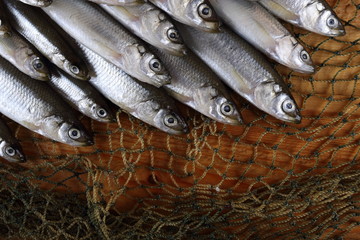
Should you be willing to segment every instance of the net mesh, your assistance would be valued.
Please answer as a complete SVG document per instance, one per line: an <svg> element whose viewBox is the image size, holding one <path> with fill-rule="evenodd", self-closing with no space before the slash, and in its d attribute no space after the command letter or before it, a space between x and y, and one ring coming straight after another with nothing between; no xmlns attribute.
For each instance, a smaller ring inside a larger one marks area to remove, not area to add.
<svg viewBox="0 0 360 240"><path fill-rule="evenodd" d="M345 24L347 33L345 37L333 38L323 37L286 25L312 54L313 59L318 68L316 74L311 76L296 73L278 65L276 67L290 85L294 96L301 109L303 120L300 125L284 123L266 115L247 103L239 102L246 125L234 127L216 123L185 107L181 109L191 128L190 134L182 136L170 136L122 113L117 113L117 123L110 124L96 123L86 118L82 119L83 123L95 133L95 146L85 148L75 148L52 142L10 122L24 148L29 162L20 165L1 162L0 179L0 236L12 239L235 239L358 239L360 219L360 176L359 165L360 143L360 102L359 98L360 62L360 1L350 0L328 1Z"/></svg>

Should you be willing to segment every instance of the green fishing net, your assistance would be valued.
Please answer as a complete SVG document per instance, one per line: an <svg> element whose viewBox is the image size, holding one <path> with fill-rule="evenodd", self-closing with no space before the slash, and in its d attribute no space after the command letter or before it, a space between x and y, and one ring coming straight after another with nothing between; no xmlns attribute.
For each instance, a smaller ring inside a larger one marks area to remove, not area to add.
<svg viewBox="0 0 360 240"><path fill-rule="evenodd" d="M117 113L117 123L107 124L94 122L84 117L81 121L95 133L95 146L85 148L75 148L56 143L10 123L21 142L28 157L28 162L24 164L9 164L2 160L0 174L0 230L2 238L17 239L241 239L359 239L360 211L360 173L359 169L360 141L360 85L360 1L328 1L346 25L347 36L337 38L328 38L286 25L310 52L317 67L317 73L311 76L299 74L279 65L275 66L290 86L303 115L303 120L300 125L284 123L266 115L234 95L239 104L246 123L242 126L229 126L215 123L186 107L180 107L191 129L189 135L171 136L161 132L121 112Z"/></svg>

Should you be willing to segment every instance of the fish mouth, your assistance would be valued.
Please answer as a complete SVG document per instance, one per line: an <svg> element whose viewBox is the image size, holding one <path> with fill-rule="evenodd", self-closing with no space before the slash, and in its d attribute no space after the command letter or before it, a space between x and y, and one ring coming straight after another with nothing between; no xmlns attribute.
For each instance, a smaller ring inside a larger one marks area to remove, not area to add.
<svg viewBox="0 0 360 240"><path fill-rule="evenodd" d="M233 118L229 118L221 119L222 120L218 119L215 119L215 121L225 124L236 126L242 125L244 122L240 114L239 116L237 116Z"/></svg>
<svg viewBox="0 0 360 240"><path fill-rule="evenodd" d="M345 29L341 29L336 32L338 32L336 36L342 36L346 35L346 33Z"/></svg>
<svg viewBox="0 0 360 240"><path fill-rule="evenodd" d="M84 147L90 146L94 145L94 141L91 137L91 140L90 138L82 142L78 142L78 143L73 145L73 146Z"/></svg>
<svg viewBox="0 0 360 240"><path fill-rule="evenodd" d="M190 131L189 127L186 126L183 130L182 133L184 134L188 134Z"/></svg>
<svg viewBox="0 0 360 240"><path fill-rule="evenodd" d="M188 127L187 126L181 129L170 129L172 128L167 129L163 130L165 129L159 129L169 134L176 135L188 134L190 131Z"/></svg>
<svg viewBox="0 0 360 240"><path fill-rule="evenodd" d="M25 163L27 160L25 156L23 155L21 155L18 160L18 163Z"/></svg>
<svg viewBox="0 0 360 240"><path fill-rule="evenodd" d="M290 121L296 124L300 124L302 119L303 118L299 115L296 115L295 119L294 117L293 120Z"/></svg>
<svg viewBox="0 0 360 240"><path fill-rule="evenodd" d="M185 45L183 45L179 47L174 47L174 48L170 50L170 49L166 51L169 53L172 55L173 55L177 56L182 57L187 55L189 50L188 49Z"/></svg>
<svg viewBox="0 0 360 240"><path fill-rule="evenodd" d="M205 25L201 27L202 30L210 33L220 33L221 31L221 26L220 22L211 22L207 21Z"/></svg>
<svg viewBox="0 0 360 240"><path fill-rule="evenodd" d="M41 81L49 81L51 77L50 73L48 74L39 74L35 77L33 77L33 79Z"/></svg>
<svg viewBox="0 0 360 240"><path fill-rule="evenodd" d="M341 29L333 29L332 31L322 34L329 37L338 37L346 35L346 32L344 28L339 28Z"/></svg>
<svg viewBox="0 0 360 240"><path fill-rule="evenodd" d="M156 75L151 79L156 80L152 82L152 85L158 88L164 85L167 85L171 83L171 76L168 74L161 74L163 75L158 74L160 75Z"/></svg>
<svg viewBox="0 0 360 240"><path fill-rule="evenodd" d="M303 66L301 67L303 68L296 68L296 71L302 73L307 74L311 74L315 73L315 67L312 65L305 65Z"/></svg>
<svg viewBox="0 0 360 240"><path fill-rule="evenodd" d="M92 139L88 139L85 143L84 147L85 146L90 146L94 145L94 140Z"/></svg>

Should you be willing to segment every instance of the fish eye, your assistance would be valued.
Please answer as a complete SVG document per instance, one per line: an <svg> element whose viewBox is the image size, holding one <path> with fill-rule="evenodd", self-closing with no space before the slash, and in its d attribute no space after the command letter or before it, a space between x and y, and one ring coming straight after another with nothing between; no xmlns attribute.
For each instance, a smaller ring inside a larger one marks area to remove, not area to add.
<svg viewBox="0 0 360 240"><path fill-rule="evenodd" d="M309 54L304 50L302 52L301 50L300 56L301 54L301 59L305 61L309 60L310 58Z"/></svg>
<svg viewBox="0 0 360 240"><path fill-rule="evenodd" d="M213 11L209 5L204 3L200 5L198 9L198 12L200 16L201 17L205 19L210 18L213 16Z"/></svg>
<svg viewBox="0 0 360 240"><path fill-rule="evenodd" d="M105 109L101 108L97 110L97 115L102 118L105 118L107 115L107 111Z"/></svg>
<svg viewBox="0 0 360 240"><path fill-rule="evenodd" d="M70 70L71 72L75 74L79 74L80 73L80 69L75 65L71 65Z"/></svg>
<svg viewBox="0 0 360 240"><path fill-rule="evenodd" d="M32 64L32 66L35 67L33 68L37 70L41 70L45 67L44 66L43 62L39 59L38 58L34 60Z"/></svg>
<svg viewBox="0 0 360 240"><path fill-rule="evenodd" d="M15 149L11 147L7 147L5 150L6 154L11 157L15 156L16 152L16 150Z"/></svg>
<svg viewBox="0 0 360 240"><path fill-rule="evenodd" d="M160 61L157 59L152 59L150 62L150 67L153 71L158 72L160 72L162 67Z"/></svg>
<svg viewBox="0 0 360 240"><path fill-rule="evenodd" d="M327 25L330 27L336 27L338 25L338 21L335 17L331 16L327 19Z"/></svg>
<svg viewBox="0 0 360 240"><path fill-rule="evenodd" d="M223 103L221 106L221 110L222 114L227 115L229 115L233 113L234 109L235 108L231 105L233 104L227 103Z"/></svg>
<svg viewBox="0 0 360 240"><path fill-rule="evenodd" d="M168 38L172 41L175 42L179 42L180 37L178 31L176 29L172 28L170 28L169 30L168 28L167 34Z"/></svg>
<svg viewBox="0 0 360 240"><path fill-rule="evenodd" d="M293 101L289 100L287 100L283 102L282 107L283 111L287 113L293 112L295 109L295 103L294 105Z"/></svg>
<svg viewBox="0 0 360 240"><path fill-rule="evenodd" d="M167 115L164 119L164 124L169 127L172 127L177 125L178 123L178 121L176 117L172 115Z"/></svg>
<svg viewBox="0 0 360 240"><path fill-rule="evenodd" d="M69 133L69 136L70 138L75 140L80 138L81 137L81 133L80 130L79 130L75 128L71 128L68 133Z"/></svg>

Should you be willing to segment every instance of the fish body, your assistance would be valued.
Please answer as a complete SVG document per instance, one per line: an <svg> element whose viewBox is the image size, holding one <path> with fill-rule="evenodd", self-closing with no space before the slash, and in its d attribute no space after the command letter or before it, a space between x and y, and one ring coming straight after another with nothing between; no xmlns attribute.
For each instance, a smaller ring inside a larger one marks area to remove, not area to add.
<svg viewBox="0 0 360 240"><path fill-rule="evenodd" d="M100 4L114 5L119 6L133 6L135 5L144 3L144 1L140 0L87 0L93 2Z"/></svg>
<svg viewBox="0 0 360 240"><path fill-rule="evenodd" d="M304 73L313 73L315 69L309 54L304 48L280 22L258 3L244 0L210 0L218 14L235 32L246 40L269 57L282 64L296 71Z"/></svg>
<svg viewBox="0 0 360 240"><path fill-rule="evenodd" d="M0 120L0 156L10 162L25 162L26 160L25 156L21 147L18 141L13 134L12 134L10 130L3 120Z"/></svg>
<svg viewBox="0 0 360 240"><path fill-rule="evenodd" d="M112 6L101 3L101 7L112 16L133 33L150 44L158 48L163 49L172 54L181 56L186 54L186 49L176 27L172 23L170 18L162 11L160 9L149 3L145 3L132 6Z"/></svg>
<svg viewBox="0 0 360 240"><path fill-rule="evenodd" d="M197 111L214 120L222 123L234 125L239 125L242 121L240 114L232 100L226 88L214 72L193 53L190 50L187 55L183 57L173 56L161 50L157 50L153 50L163 61L165 66L169 69L172 76L172 82L164 87L170 95L179 101L189 106Z"/></svg>
<svg viewBox="0 0 360 240"><path fill-rule="evenodd" d="M279 75L266 60L262 54L261 54L244 40L231 31L224 27L223 32L210 34L187 27L183 25L177 26L184 38L185 43L205 62L209 65L212 70L232 89L251 103L263 111L281 120L291 122L300 123L301 117L298 108L286 84Z"/></svg>
<svg viewBox="0 0 360 240"><path fill-rule="evenodd" d="M151 84L155 86L159 87L170 82L170 77L167 71L162 65L160 60L146 49L142 42L131 34L126 29L96 6L84 0L54 0L52 4L46 8L42 8L57 24L71 36L78 41L120 68L132 76L140 80Z"/></svg>
<svg viewBox="0 0 360 240"><path fill-rule="evenodd" d="M19 71L4 59L0 59L0 83L2 87L0 89L0 112L9 118L23 126L33 131L53 140L75 146L85 146L93 144L92 138L75 116L76 114L67 103L62 100L45 82L35 81L30 81L29 77Z"/></svg>
<svg viewBox="0 0 360 240"><path fill-rule="evenodd" d="M181 0L183 1L175 0L149 0L149 1L169 14L171 17L180 22L187 25L204 30L204 31L215 32L219 30L220 23L218 18L215 12L211 6L208 0Z"/></svg>
<svg viewBox="0 0 360 240"><path fill-rule="evenodd" d="M112 102L124 111L137 118L165 132L172 134L179 134L188 133L188 126L178 112L174 102L163 90L147 84L135 80L120 69L84 46L80 45L88 61L94 75L90 78L90 83Z"/></svg>
<svg viewBox="0 0 360 240"><path fill-rule="evenodd" d="M44 7L49 6L52 2L52 0L14 0L17 1L30 5L37 7Z"/></svg>
<svg viewBox="0 0 360 240"><path fill-rule="evenodd" d="M80 112L85 115L97 121L104 122L111 122L114 118L111 113L111 111L105 100L92 85L87 82L79 81L64 73L54 67L52 70L51 77L50 81L48 82L54 90L60 94L67 103Z"/></svg>
<svg viewBox="0 0 360 240"><path fill-rule="evenodd" d="M0 55L15 66L19 70L31 77L31 78L44 81L49 80L49 70L45 64L43 56L25 39L19 34L15 31L11 31L6 36L0 37Z"/></svg>
<svg viewBox="0 0 360 240"><path fill-rule="evenodd" d="M88 80L89 77L87 68L84 62L77 54L75 50L67 42L64 38L55 28L48 17L40 10L12 0L4 0L6 6L10 13L12 26L30 42L46 57L57 66L62 69L70 75L81 80Z"/></svg>
<svg viewBox="0 0 360 240"><path fill-rule="evenodd" d="M258 2L260 3L272 13L278 17L288 22L297 26L316 33L323 35L332 37L341 36L345 35L345 31L344 27L341 22L326 1L322 0L262 0Z"/></svg>

